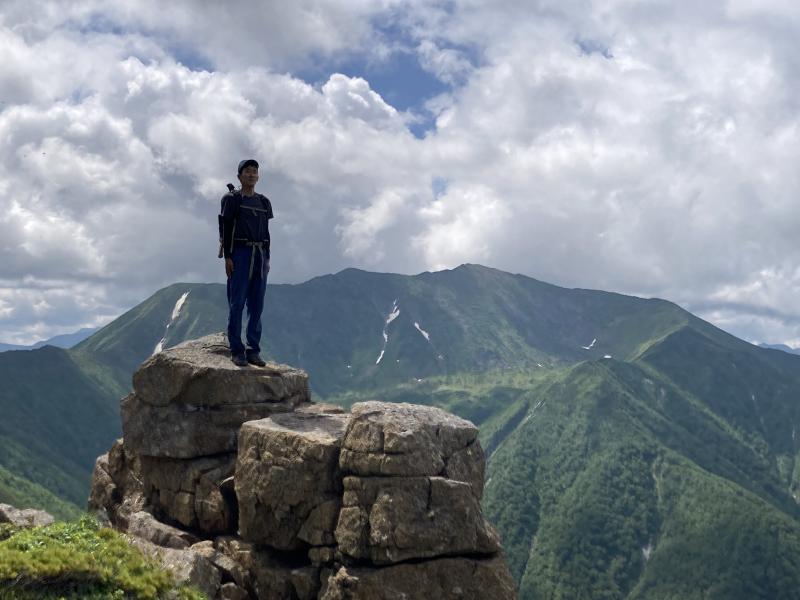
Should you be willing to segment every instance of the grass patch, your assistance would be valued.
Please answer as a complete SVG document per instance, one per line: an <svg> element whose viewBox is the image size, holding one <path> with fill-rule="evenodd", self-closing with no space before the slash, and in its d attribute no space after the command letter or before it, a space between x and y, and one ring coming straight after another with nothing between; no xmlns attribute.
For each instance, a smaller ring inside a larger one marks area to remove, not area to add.
<svg viewBox="0 0 800 600"><path fill-rule="evenodd" d="M19 530L9 527L0 529L0 599L7 600L106 599L120 599L153 600L164 597L175 585L172 575L129 544L123 536L109 528L101 528L95 520L87 515L77 521L56 523L46 527ZM176 591L179 600L205 600L204 595L190 587L182 586Z"/></svg>

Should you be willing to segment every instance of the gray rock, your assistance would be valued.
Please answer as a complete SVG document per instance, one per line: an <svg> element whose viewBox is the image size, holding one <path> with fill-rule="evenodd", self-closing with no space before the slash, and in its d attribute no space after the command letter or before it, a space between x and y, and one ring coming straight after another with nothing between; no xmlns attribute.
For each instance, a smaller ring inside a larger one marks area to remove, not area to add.
<svg viewBox="0 0 800 600"><path fill-rule="evenodd" d="M334 561L336 549L334 546L317 546L309 549L308 556L312 564L318 566L324 564L328 564Z"/></svg>
<svg viewBox="0 0 800 600"><path fill-rule="evenodd" d="M220 589L221 579L220 573L208 559L191 549L179 549L162 547L137 537L129 537L129 542L146 555L154 559L164 568L170 571L174 577L177 585L188 584L194 586L204 593L209 598L216 598Z"/></svg>
<svg viewBox="0 0 800 600"><path fill-rule="evenodd" d="M215 540L214 545L217 550L231 558L241 566L247 574L247 589L252 590L257 598L295 600L298 596L293 579L297 579L298 575L293 573L297 568L280 558L279 554L232 536L221 536Z"/></svg>
<svg viewBox="0 0 800 600"><path fill-rule="evenodd" d="M293 568L266 551L254 551L251 556L252 560L250 567L253 589L257 598L269 598L293 600L297 597L292 577Z"/></svg>
<svg viewBox="0 0 800 600"><path fill-rule="evenodd" d="M214 543L210 540L206 540L193 545L189 548L207 559L219 570L222 575L223 579L232 581L241 588L246 588L248 581L248 575L243 566L237 562L229 555L215 548Z"/></svg>
<svg viewBox="0 0 800 600"><path fill-rule="evenodd" d="M367 559L376 564L387 564L413 559L462 554L493 554L500 550L499 537L483 516L477 499L468 483L436 477L400 477L366 478L349 476L344 479L344 497L335 534L340 552L356 559Z"/></svg>
<svg viewBox="0 0 800 600"><path fill-rule="evenodd" d="M316 600L320 586L320 572L319 568L312 566L306 566L304 567L296 568L291 571L290 576L294 591L298 600Z"/></svg>
<svg viewBox="0 0 800 600"><path fill-rule="evenodd" d="M347 412L344 408L335 404L322 402L323 403L315 403L305 403L298 406L294 411L298 413L313 414L346 414Z"/></svg>
<svg viewBox="0 0 800 600"><path fill-rule="evenodd" d="M220 536L214 539L213 544L214 549L224 555L230 558L242 567L247 578L249 576L249 569L252 562L252 555L257 549L254 544L247 542L236 536L227 535L225 536Z"/></svg>
<svg viewBox="0 0 800 600"><path fill-rule="evenodd" d="M347 424L348 415L330 414L294 413L246 423L241 427L235 478L235 484L239 507L239 530L243 539L285 550L298 549L306 544L321 545L334 543L333 532L338 514L341 490L338 469L338 457L341 440Z"/></svg>
<svg viewBox="0 0 800 600"><path fill-rule="evenodd" d="M177 549L185 549L199 541L197 537L187 532L159 521L151 514L145 511L140 511L131 515L128 522L127 533L159 546Z"/></svg>
<svg viewBox="0 0 800 600"><path fill-rule="evenodd" d="M305 372L288 366L271 363L262 368L255 367L239 368L230 361L228 346L223 334L215 334L182 344L154 355L142 364L133 377L134 392L121 402L122 424L126 447L136 455L182 458L190 458L235 451L239 426L245 421L264 418L276 413L292 411L297 405L309 402L308 378Z"/></svg>
<svg viewBox="0 0 800 600"><path fill-rule="evenodd" d="M486 559L460 558L445 558L413 563L405 563L381 568L359 567L342 567L324 582L320 600L429 600L433 599L452 600L513 600L517 598L513 580L502 557Z"/></svg>
<svg viewBox="0 0 800 600"><path fill-rule="evenodd" d="M477 498L482 496L485 462L483 452L477 439L478 430L472 423L435 407L370 401L355 404L352 409L352 417L343 442L340 458L340 466L344 472L365 476L440 476L470 483Z"/></svg>
<svg viewBox="0 0 800 600"><path fill-rule="evenodd" d="M129 394L120 404L126 442L140 455L179 458L192 458L236 451L239 427L244 422L268 417L276 413L290 412L295 404L293 399L280 402L246 404L218 409L193 405L172 405L165 407L153 407L140 401L136 394Z"/></svg>
<svg viewBox="0 0 800 600"><path fill-rule="evenodd" d="M236 457L234 453L193 459L178 459L151 457L141 457L141 471L145 495L156 514L163 515L185 527L198 530L205 533L235 533L237 527L236 516L237 511L235 495L223 489L223 482L233 475Z"/></svg>
<svg viewBox="0 0 800 600"><path fill-rule="evenodd" d="M228 582L221 586L219 596L221 600L249 600L250 596L248 592L240 586L232 582Z"/></svg>
<svg viewBox="0 0 800 600"><path fill-rule="evenodd" d="M141 464L139 458L132 455L126 450L123 439L115 441L108 453L97 458L94 469L87 509L103 520L107 519L115 528L127 530L129 516L142 510L145 505L141 476Z"/></svg>
<svg viewBox="0 0 800 600"><path fill-rule="evenodd" d="M230 361L230 350L224 334L219 333L186 342L152 356L142 364L133 377L134 392L146 403L152 406L167 406L171 404L187 404L199 406L217 407L268 402L278 402L296 396L302 397L301 402L308 402L308 377L304 371L275 363L269 363L264 367L237 367Z"/></svg>
<svg viewBox="0 0 800 600"><path fill-rule="evenodd" d="M108 453L97 457L93 470L89 497L87 505L88 511L96 514L103 520L111 521L110 509L115 503L114 494L117 488L109 473Z"/></svg>
<svg viewBox="0 0 800 600"><path fill-rule="evenodd" d="M9 523L16 527L27 528L37 527L51 525L54 521L54 517L45 511L30 508L24 509L18 509L8 504L0 504L0 523Z"/></svg>

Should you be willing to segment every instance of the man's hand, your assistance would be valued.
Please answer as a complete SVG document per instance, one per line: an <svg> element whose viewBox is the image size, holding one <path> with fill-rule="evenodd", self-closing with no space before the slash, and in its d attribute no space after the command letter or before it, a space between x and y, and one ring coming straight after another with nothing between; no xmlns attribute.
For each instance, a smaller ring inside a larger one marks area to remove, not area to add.
<svg viewBox="0 0 800 600"><path fill-rule="evenodd" d="M233 262L231 258L226 258L225 261L225 269L227 277L230 278L234 270L234 266Z"/></svg>

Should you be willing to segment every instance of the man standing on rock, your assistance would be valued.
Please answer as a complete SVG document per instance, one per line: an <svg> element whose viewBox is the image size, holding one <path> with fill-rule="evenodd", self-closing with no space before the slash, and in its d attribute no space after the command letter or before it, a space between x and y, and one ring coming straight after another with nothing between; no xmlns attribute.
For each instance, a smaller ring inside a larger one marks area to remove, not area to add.
<svg viewBox="0 0 800 600"><path fill-rule="evenodd" d="M238 176L242 189L227 194L222 200L223 236L222 240L228 289L229 315L227 332L233 363L241 367L251 364L258 366L266 365L260 356L261 320L267 277L270 266L270 250L269 219L273 218L272 206L268 198L254 191L259 178L259 163L251 158L240 162L238 166ZM241 341L242 313L246 303L248 312L248 321L246 333L247 348Z"/></svg>

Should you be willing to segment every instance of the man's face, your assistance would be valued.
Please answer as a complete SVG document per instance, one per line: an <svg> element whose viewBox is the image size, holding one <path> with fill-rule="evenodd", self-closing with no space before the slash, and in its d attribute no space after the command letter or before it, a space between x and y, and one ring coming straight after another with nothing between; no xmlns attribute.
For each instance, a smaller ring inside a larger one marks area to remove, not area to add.
<svg viewBox="0 0 800 600"><path fill-rule="evenodd" d="M239 175L239 179L243 186L255 186L259 179L258 169L254 166L248 166L243 169Z"/></svg>

